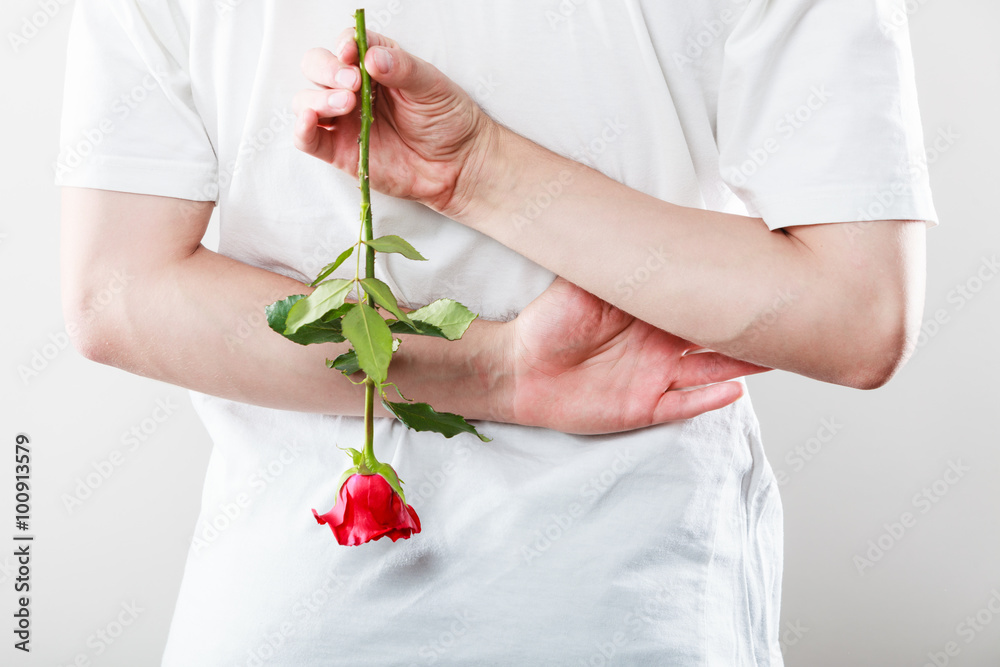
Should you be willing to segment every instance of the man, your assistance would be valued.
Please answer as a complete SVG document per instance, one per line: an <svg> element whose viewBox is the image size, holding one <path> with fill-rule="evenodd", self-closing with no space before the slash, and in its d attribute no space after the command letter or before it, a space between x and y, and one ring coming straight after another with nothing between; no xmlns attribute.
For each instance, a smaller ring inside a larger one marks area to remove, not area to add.
<svg viewBox="0 0 1000 667"><path fill-rule="evenodd" d="M429 260L426 267L383 256L380 275L409 306L453 296L484 316L459 344L406 339L389 375L409 397L483 421L490 445L412 433L388 419L376 425L378 453L401 473L424 530L410 541L343 549L314 523L308 508L329 503L348 461L339 450L360 440L361 392L322 363L338 351L297 347L262 326L236 331L268 303L308 289L317 269L356 239L356 51L343 27L352 8L276 2L212 6L181 2L155 7L118 0L75 9L63 138L100 123L109 99L150 75L157 85L133 105L85 165L64 174L64 305L70 315L110 270L124 266L137 276L134 287L82 336L77 346L92 359L189 388L214 442L204 500L163 664L560 664L781 665L777 640L781 563L781 505L743 384L731 379L771 367L866 390L884 384L904 360L922 309L924 227L936 218L919 156L921 141L906 34L884 6L861 2L564 3L555 8L528 3L371 3L367 11L397 42L374 32L366 66L379 85L372 163L376 233L407 237ZM254 471L283 456L288 460L214 540L201 531L254 480ZM220 253L200 246L214 201L220 206ZM311 88L296 93L299 61Z"/></svg>

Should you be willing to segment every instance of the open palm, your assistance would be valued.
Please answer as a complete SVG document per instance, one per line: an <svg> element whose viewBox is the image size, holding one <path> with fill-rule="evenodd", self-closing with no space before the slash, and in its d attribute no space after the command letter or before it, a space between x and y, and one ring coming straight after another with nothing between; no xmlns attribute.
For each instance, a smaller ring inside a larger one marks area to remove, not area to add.
<svg viewBox="0 0 1000 667"><path fill-rule="evenodd" d="M769 369L707 351L692 353L704 349L637 319L559 277L550 288L524 310L514 322L511 346L511 370L514 378L511 400L512 422L541 426L572 433L603 433L623 431L690 417L731 404L742 395L742 385L729 380ZM723 383L686 391L679 390L717 382Z"/></svg>

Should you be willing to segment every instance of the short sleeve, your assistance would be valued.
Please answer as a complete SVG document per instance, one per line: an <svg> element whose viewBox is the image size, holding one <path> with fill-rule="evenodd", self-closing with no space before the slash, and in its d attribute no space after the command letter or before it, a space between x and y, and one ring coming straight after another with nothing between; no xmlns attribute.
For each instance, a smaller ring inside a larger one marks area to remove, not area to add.
<svg viewBox="0 0 1000 667"><path fill-rule="evenodd" d="M82 187L166 196L201 201L217 201L217 155L194 104L187 60L187 30L174 2L140 3L135 0L94 0L75 4L70 29L60 136L60 150L55 167L55 185Z"/></svg>
<svg viewBox="0 0 1000 667"><path fill-rule="evenodd" d="M796 225L888 219L925 220L929 227L938 224L929 182L906 16L902 0L751 0L726 42L720 85L717 126L721 177L752 214L761 217L771 230Z"/></svg>

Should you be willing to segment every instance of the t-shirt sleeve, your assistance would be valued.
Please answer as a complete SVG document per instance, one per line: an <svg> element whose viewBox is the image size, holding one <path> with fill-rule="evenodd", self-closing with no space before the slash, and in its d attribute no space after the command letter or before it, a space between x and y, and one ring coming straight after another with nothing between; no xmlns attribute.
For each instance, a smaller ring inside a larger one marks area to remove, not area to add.
<svg viewBox="0 0 1000 667"><path fill-rule="evenodd" d="M194 102L187 52L187 29L174 2L140 3L135 0L95 0L76 3L71 21L60 133L60 150L55 167L55 185L83 187L207 201L217 200L217 160L214 148Z"/></svg>
<svg viewBox="0 0 1000 667"><path fill-rule="evenodd" d="M865 0L757 0L750 2L726 42L720 85L717 127L722 178L753 215L761 217L771 230L793 225L889 219L925 220L930 227L938 223L931 195L907 24L902 2Z"/></svg>

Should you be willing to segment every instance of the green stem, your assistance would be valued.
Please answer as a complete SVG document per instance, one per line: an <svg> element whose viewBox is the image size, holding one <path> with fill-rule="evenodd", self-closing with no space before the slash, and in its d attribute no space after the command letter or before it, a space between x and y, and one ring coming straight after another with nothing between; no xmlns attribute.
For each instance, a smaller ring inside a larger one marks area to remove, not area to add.
<svg viewBox="0 0 1000 667"><path fill-rule="evenodd" d="M373 420L374 398L375 389L374 382L371 378L366 378L365 383L366 396L365 407L365 444L363 452L365 464L370 465L374 464L377 460L374 453L373 440Z"/></svg>
<svg viewBox="0 0 1000 667"><path fill-rule="evenodd" d="M364 10L359 8L355 15L360 68L362 81L361 86L361 129L359 137L360 150L359 167L359 180L362 196L362 222L364 226L364 239L369 242L373 237L369 174L369 157L371 126L373 122L372 99L372 84L370 76L363 64L368 50ZM374 278L375 252L371 247L366 246L366 278ZM368 301L374 308L374 301L369 296Z"/></svg>
<svg viewBox="0 0 1000 667"><path fill-rule="evenodd" d="M369 175L369 156L371 127L373 122L371 78L364 65L368 49L365 16L364 9L358 9L355 14L356 26L356 37L359 55L359 64L361 75L361 128L358 141L360 149L358 175L362 198L361 211L362 235L363 241L372 241L373 235ZM376 462L373 443L373 423L375 384L370 377L365 379L365 443L363 453L366 461ZM366 244L365 278L374 278L375 250ZM368 305L374 307L374 300L370 295L366 297ZM357 295L361 298L360 288Z"/></svg>

